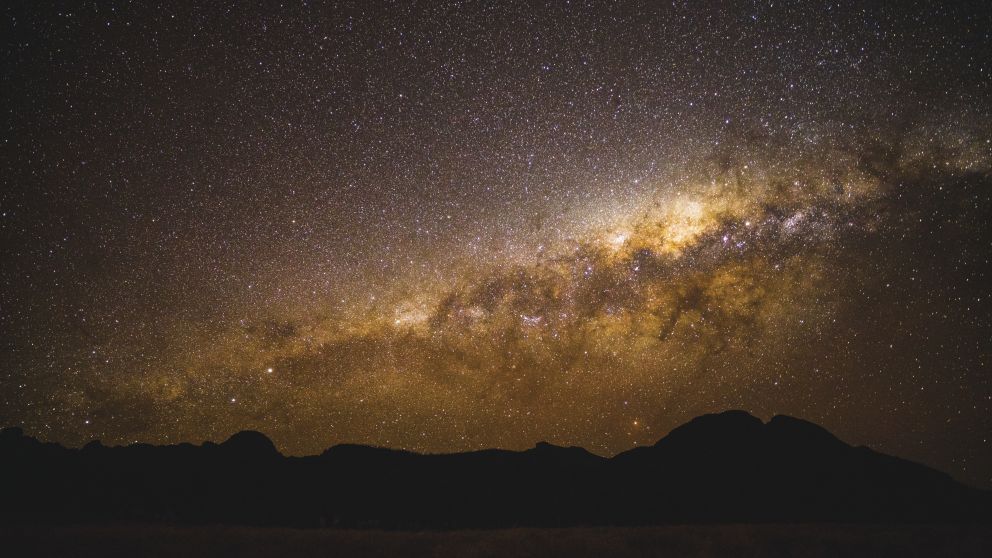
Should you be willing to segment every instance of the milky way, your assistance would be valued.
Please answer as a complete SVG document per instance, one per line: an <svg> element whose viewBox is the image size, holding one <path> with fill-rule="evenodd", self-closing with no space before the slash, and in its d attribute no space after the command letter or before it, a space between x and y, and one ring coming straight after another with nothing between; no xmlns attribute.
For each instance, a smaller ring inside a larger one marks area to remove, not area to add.
<svg viewBox="0 0 992 558"><path fill-rule="evenodd" d="M229 5L217 2L190 9L164 4L7 5L3 9L2 242L0 421L67 444L221 440L237 430L260 429L286 453L307 454L344 441L436 452L492 447L525 448L542 439L607 454L655 441L673 427L700 413L740 407L759 415L791 414L821 423L848 441L929 463L973 484L992 485L992 311L990 297L992 130L989 17L975 6L743 3L730 10L716 3L474 3Z"/></svg>

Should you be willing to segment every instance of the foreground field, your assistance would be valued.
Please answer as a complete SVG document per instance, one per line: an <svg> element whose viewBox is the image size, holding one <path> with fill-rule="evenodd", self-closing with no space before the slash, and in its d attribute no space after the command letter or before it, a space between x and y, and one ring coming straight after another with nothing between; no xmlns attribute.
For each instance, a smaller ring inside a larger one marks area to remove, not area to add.
<svg viewBox="0 0 992 558"><path fill-rule="evenodd" d="M992 528L985 526L756 525L678 526L631 528L514 529L485 531L413 532L271 529L232 527L127 526L51 527L47 528L0 527L0 554L5 556L126 557L140 556L153 557L180 556L184 558L227 556L250 557L380 557L391 556L416 557L496 557L519 556L541 558L557 556L579 557L622 556L642 557L781 556L825 557L830 556L992 556Z"/></svg>

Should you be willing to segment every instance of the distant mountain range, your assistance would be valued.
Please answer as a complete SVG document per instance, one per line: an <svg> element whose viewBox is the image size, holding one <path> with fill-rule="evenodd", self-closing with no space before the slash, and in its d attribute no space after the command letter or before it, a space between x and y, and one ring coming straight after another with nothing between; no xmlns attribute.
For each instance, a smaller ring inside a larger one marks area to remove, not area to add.
<svg viewBox="0 0 992 558"><path fill-rule="evenodd" d="M649 447L639 447L607 459L577 447L564 448L545 443L525 451L487 450L445 455L429 455L357 445L338 445L317 456L283 457L268 438L257 432L240 432L221 444L107 447L95 441L78 450L35 440L14 427L0 433L1 522L98 522L123 521L399 528L441 528L586 525L627 525L700 522L986 522L992 519L992 493L961 485L942 472L915 463L846 444L816 424L781 415L766 423L743 411L730 411L696 418Z"/></svg>

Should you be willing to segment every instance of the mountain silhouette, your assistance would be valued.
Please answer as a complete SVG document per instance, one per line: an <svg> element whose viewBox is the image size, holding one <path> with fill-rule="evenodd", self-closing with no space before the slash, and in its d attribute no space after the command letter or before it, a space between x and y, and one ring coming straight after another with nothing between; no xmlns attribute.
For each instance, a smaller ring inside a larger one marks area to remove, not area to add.
<svg viewBox="0 0 992 558"><path fill-rule="evenodd" d="M436 455L349 444L334 446L317 456L283 457L265 434L241 431L222 443L108 447L96 441L76 450L30 438L16 427L0 432L0 450L5 496L0 502L0 520L6 523L136 521L262 525L421 528L594 525L636 525L695 522L988 522L992 516L992 493L964 486L943 473L912 462L846 444L818 425L788 416L776 416L766 423L742 410L701 416L675 429L652 446L638 447L606 459L578 447L559 447L542 441L528 451L488 450Z"/></svg>
<svg viewBox="0 0 992 558"><path fill-rule="evenodd" d="M255 431L243 431L233 435L219 446L225 450L243 457L247 459L262 459L274 457L281 455L272 441L262 433Z"/></svg>

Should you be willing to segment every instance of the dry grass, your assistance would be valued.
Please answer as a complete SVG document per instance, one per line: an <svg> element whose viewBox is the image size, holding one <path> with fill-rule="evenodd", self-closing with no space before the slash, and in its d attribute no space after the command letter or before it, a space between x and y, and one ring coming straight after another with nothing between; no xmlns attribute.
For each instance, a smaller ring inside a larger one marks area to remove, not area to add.
<svg viewBox="0 0 992 558"><path fill-rule="evenodd" d="M857 556L992 556L992 527L980 526L743 525L622 528L519 529L483 531L419 532L271 529L215 526L211 527L135 526L128 525L44 528L11 527L0 529L0 554L8 557L21 556L180 557L185 558L233 556L244 557L387 557L497 557L516 556L542 558L559 556L578 557L627 556L637 557L790 556L816 557Z"/></svg>

